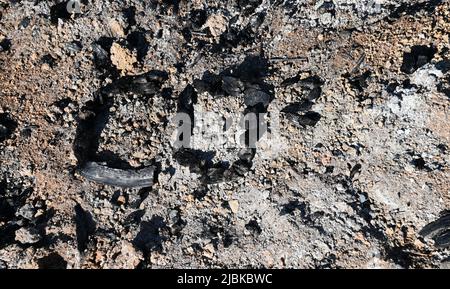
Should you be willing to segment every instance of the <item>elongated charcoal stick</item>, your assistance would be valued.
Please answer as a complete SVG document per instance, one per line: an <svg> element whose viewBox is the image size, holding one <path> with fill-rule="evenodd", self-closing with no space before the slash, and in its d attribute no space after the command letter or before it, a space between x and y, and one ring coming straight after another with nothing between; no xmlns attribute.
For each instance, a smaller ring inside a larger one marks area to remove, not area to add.
<svg viewBox="0 0 450 289"><path fill-rule="evenodd" d="M126 170L113 168L93 162L88 162L84 167L80 169L79 174L88 179L96 182L105 184L113 186L126 187L150 187L153 183L155 167L151 166L136 170L134 169L128 169Z"/></svg>

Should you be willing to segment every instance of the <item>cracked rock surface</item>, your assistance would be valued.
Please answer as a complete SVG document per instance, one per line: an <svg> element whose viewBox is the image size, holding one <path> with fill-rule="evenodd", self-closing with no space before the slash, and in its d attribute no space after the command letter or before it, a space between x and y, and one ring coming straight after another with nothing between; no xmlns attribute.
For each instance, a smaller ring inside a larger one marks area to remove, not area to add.
<svg viewBox="0 0 450 289"><path fill-rule="evenodd" d="M0 0L0 268L446 268L450 262L450 118L450 2L445 0L302 0L230 0L79 1L79 11L67 10L68 0ZM251 126L243 127L245 147L233 147L203 138L196 123L188 128L193 133L190 148L178 148L172 140L177 128L174 118L180 112L196 119L211 120L206 111L230 120L238 113L259 113L257 128L264 135L251 142ZM270 138L273 129L263 127L264 119L279 115L278 136Z"/></svg>

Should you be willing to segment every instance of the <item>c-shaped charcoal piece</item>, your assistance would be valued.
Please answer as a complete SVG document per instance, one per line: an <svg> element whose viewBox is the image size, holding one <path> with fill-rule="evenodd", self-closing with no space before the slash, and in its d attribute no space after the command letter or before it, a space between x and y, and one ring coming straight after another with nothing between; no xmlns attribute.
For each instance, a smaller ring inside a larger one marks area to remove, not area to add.
<svg viewBox="0 0 450 289"><path fill-rule="evenodd" d="M78 172L84 177L90 180L100 183L127 188L136 187L150 187L153 183L154 177L155 167L151 166L140 169L128 169L126 170L113 168L94 162L87 162Z"/></svg>
<svg viewBox="0 0 450 289"><path fill-rule="evenodd" d="M444 214L438 219L426 225L419 233L421 235L425 237L432 238L435 242L436 247L450 247L450 213Z"/></svg>
<svg viewBox="0 0 450 289"><path fill-rule="evenodd" d="M76 138L74 144L74 149L78 162L78 171L80 175L92 181L109 185L128 188L135 187L149 187L153 185L154 176L157 171L154 166L150 166L140 169L121 169L110 167L91 160L97 160L96 153L101 132L108 120L109 114L109 110L114 100L114 94L130 92L139 95L146 96L150 96L159 92L162 84L167 78L167 72L153 70L143 74L134 76L126 76L118 79L111 84L101 88L93 102L88 104L86 110L87 112L85 117L79 119Z"/></svg>

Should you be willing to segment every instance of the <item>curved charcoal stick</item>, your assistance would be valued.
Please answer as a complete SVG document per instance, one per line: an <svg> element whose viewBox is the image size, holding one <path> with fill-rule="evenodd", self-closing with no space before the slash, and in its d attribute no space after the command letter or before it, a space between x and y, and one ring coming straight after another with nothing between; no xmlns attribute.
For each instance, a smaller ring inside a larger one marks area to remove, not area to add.
<svg viewBox="0 0 450 289"><path fill-rule="evenodd" d="M95 162L88 162L84 167L79 170L80 174L84 177L88 179L96 182L105 184L113 186L126 187L150 187L153 183L155 167L151 166L137 170L131 169L125 170L121 169L111 168L107 166L101 165Z"/></svg>
<svg viewBox="0 0 450 289"><path fill-rule="evenodd" d="M446 214L438 219L426 225L419 233L421 235L425 237L434 238L439 235L448 230L450 230L450 214Z"/></svg>

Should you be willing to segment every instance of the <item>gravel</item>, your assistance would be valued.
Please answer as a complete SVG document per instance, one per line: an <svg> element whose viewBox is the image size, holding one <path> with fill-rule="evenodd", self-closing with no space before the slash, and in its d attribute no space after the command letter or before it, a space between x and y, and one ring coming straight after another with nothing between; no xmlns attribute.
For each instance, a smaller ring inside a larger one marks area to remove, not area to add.
<svg viewBox="0 0 450 289"><path fill-rule="evenodd" d="M0 268L431 268L448 267L450 190L449 159L450 42L450 2L442 0L372 0L294 1L286 0L106 1L81 1L78 9L67 11L68 1L0 1ZM179 121L184 116L195 118L196 122Z"/></svg>

